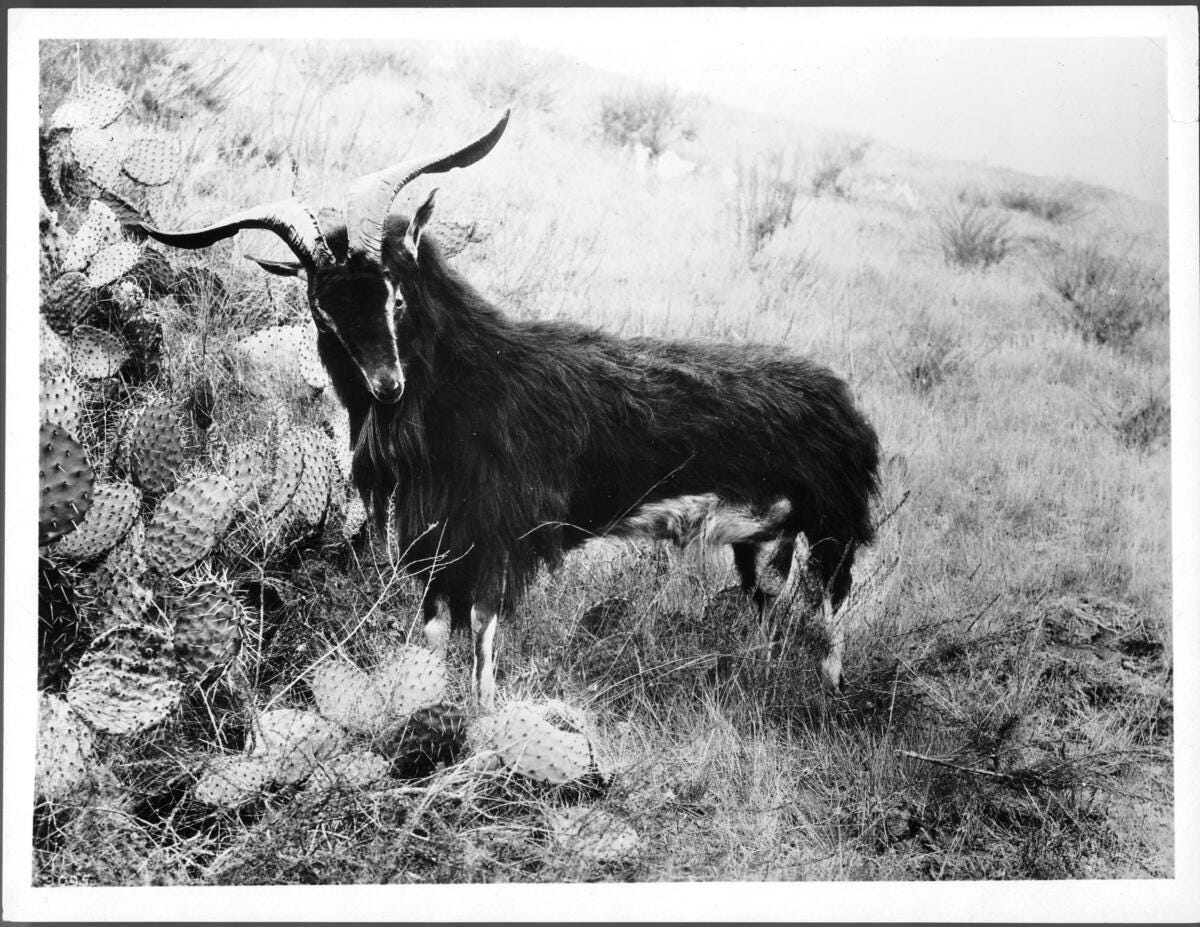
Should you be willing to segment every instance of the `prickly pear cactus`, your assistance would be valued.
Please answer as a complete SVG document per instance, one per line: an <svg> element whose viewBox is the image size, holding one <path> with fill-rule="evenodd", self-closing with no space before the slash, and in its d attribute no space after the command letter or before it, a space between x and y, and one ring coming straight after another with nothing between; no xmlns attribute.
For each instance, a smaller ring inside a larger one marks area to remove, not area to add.
<svg viewBox="0 0 1200 927"><path fill-rule="evenodd" d="M253 393L260 396L285 395L310 395L314 391L326 389L330 385L328 376L318 356L315 330L310 324L269 327L241 339L235 346L234 353L241 362L244 386Z"/></svg>
<svg viewBox="0 0 1200 927"><path fill-rule="evenodd" d="M591 744L585 733L575 725L564 719L556 704L548 706L524 702L514 702L507 705L494 720L493 742L501 761L514 772L543 783L558 785L577 781L585 776L594 766Z"/></svg>
<svg viewBox="0 0 1200 927"><path fill-rule="evenodd" d="M73 331L70 341L70 353L72 365L75 372L86 379L99 379L115 376L130 357L129 349L123 339L113 333L87 325L80 325Z"/></svg>
<svg viewBox="0 0 1200 927"><path fill-rule="evenodd" d="M405 647L385 662L374 672L373 677L385 701L386 710L389 716L395 718L405 718L419 709L440 703L445 699L448 681L445 665L441 657L425 648Z"/></svg>
<svg viewBox="0 0 1200 927"><path fill-rule="evenodd" d="M95 485L93 492L91 507L73 532L60 539L50 550L55 558L84 562L92 560L116 546L125 535L137 517L141 500L141 492L128 483Z"/></svg>
<svg viewBox="0 0 1200 927"><path fill-rule="evenodd" d="M274 759L266 756L231 755L220 757L210 763L198 779L193 793L195 798L203 803L226 809L236 809L260 797L272 782L274 775Z"/></svg>
<svg viewBox="0 0 1200 927"><path fill-rule="evenodd" d="M236 488L232 480L221 474L209 474L198 478L177 489L162 500L147 527L145 557L150 568L164 575L175 573L192 566L208 554L227 529L235 514Z"/></svg>
<svg viewBox="0 0 1200 927"><path fill-rule="evenodd" d="M301 479L297 486L292 505L297 520L305 526L315 527L321 525L329 506L336 469L336 465L328 448L328 439L323 432L314 429L304 433L304 462Z"/></svg>
<svg viewBox="0 0 1200 927"><path fill-rule="evenodd" d="M67 348L61 337L50 327L43 313L39 317L39 362L40 372L43 378L58 376L63 374L69 366L71 358Z"/></svg>
<svg viewBox="0 0 1200 927"><path fill-rule="evenodd" d="M107 285L128 274L138 263L140 256L140 248L136 243L129 241L117 241L104 247L92 256L88 264L87 277L90 286L97 289Z"/></svg>
<svg viewBox="0 0 1200 927"><path fill-rule="evenodd" d="M42 380L39 400L41 421L59 425L70 434L79 434L82 416L82 395L78 384L68 376L62 375L49 377Z"/></svg>
<svg viewBox="0 0 1200 927"><path fill-rule="evenodd" d="M174 651L182 673L189 679L205 679L222 670L236 655L240 646L244 615L241 604L227 586L215 581L203 581L192 586L172 602L170 614L174 621Z"/></svg>
<svg viewBox="0 0 1200 927"><path fill-rule="evenodd" d="M560 849L580 861L591 863L622 862L636 858L640 851L640 838L636 830L624 820L605 810L585 805L575 805L554 812L552 818L554 839Z"/></svg>
<svg viewBox="0 0 1200 927"><path fill-rule="evenodd" d="M465 747L467 719L462 710L446 703L420 709L412 713L392 736L384 752L392 758L394 771L402 778L429 775L441 765L454 763Z"/></svg>
<svg viewBox="0 0 1200 927"><path fill-rule="evenodd" d="M40 697L35 787L38 795L44 799L55 800L65 798L76 792L88 779L88 761L94 748L94 736L91 729L66 701L59 697L43 693Z"/></svg>
<svg viewBox="0 0 1200 927"><path fill-rule="evenodd" d="M230 448L225 473L234 484L238 501L243 502L256 495L265 473L265 456L255 444L245 442Z"/></svg>
<svg viewBox="0 0 1200 927"><path fill-rule="evenodd" d="M336 756L314 768L305 786L305 791L321 793L332 789L353 790L364 790L376 785L387 777L389 770L389 764L384 758L370 751L360 750L346 753Z"/></svg>
<svg viewBox="0 0 1200 927"><path fill-rule="evenodd" d="M330 410L323 423L331 438L331 450L341 476L345 480L350 481L353 458L350 427L348 413L339 405Z"/></svg>
<svg viewBox="0 0 1200 927"><path fill-rule="evenodd" d="M117 734L133 733L162 722L179 702L182 686L175 673L174 653L170 639L160 631L144 626L121 626L112 629L96 640L71 678L66 697L71 706L98 731Z"/></svg>
<svg viewBox="0 0 1200 927"><path fill-rule="evenodd" d="M48 124L48 129L95 129L104 128L116 121L124 111L128 103L127 94L116 88L98 83L91 83L78 94L64 102L52 115Z"/></svg>
<svg viewBox="0 0 1200 927"><path fill-rule="evenodd" d="M378 728L385 720L385 701L375 682L363 671L349 662L333 658L316 666L308 673L308 680L319 714L355 732L369 732Z"/></svg>
<svg viewBox="0 0 1200 927"><path fill-rule="evenodd" d="M367 512L360 495L355 490L351 490L342 510L342 537L348 541L355 537L365 524L367 519Z"/></svg>
<svg viewBox="0 0 1200 927"><path fill-rule="evenodd" d="M144 247L137 263L127 275L141 287L149 298L160 298L172 293L175 287L176 274L167 258L160 252L150 247Z"/></svg>
<svg viewBox="0 0 1200 927"><path fill-rule="evenodd" d="M54 282L44 296L42 307L42 311L50 327L59 334L68 335L94 304L95 298L86 275L77 271L65 273Z"/></svg>
<svg viewBox="0 0 1200 927"><path fill-rule="evenodd" d="M130 474L134 483L148 494L157 495L168 491L175 484L177 472L183 461L182 436L177 422L170 408L165 405L154 405L146 408L137 416L130 429L128 441Z"/></svg>
<svg viewBox="0 0 1200 927"><path fill-rule="evenodd" d="M80 444L59 425L43 422L40 427L40 486L39 545L45 545L73 531L87 513L92 504L93 472Z"/></svg>
<svg viewBox="0 0 1200 927"><path fill-rule="evenodd" d="M305 438L299 431L289 431L282 439L276 451L274 471L270 489L261 510L264 517L269 523L283 516L299 488L303 475L305 460Z"/></svg>
<svg viewBox="0 0 1200 927"><path fill-rule="evenodd" d="M275 709L262 713L254 724L255 740L253 755L267 757L272 765L272 779L283 784L298 782L308 776L317 765L328 761L342 752L345 736L344 730L337 724L311 712L293 709Z"/></svg>
<svg viewBox="0 0 1200 927"><path fill-rule="evenodd" d="M71 132L70 145L73 156L90 181L102 190L113 190L118 184L121 174L121 164L116 134L103 128L81 128Z"/></svg>
<svg viewBox="0 0 1200 927"><path fill-rule="evenodd" d="M143 553L145 544L145 526L141 520L135 520L121 542L111 550L99 568L91 575L95 592L99 623L106 628L124 624L138 624L154 603L153 595L141 582L148 569Z"/></svg>
<svg viewBox="0 0 1200 927"><path fill-rule="evenodd" d="M100 200L94 200L90 203L86 219L74 235L63 259L63 268L67 271L83 271L95 255L103 249L120 241L120 224L112 209Z"/></svg>
<svg viewBox="0 0 1200 927"><path fill-rule="evenodd" d="M162 134L153 134L143 133L132 139L125 153L121 166L127 176L137 183L148 186L161 186L171 181L178 171L181 161L181 154L179 142L175 137Z"/></svg>

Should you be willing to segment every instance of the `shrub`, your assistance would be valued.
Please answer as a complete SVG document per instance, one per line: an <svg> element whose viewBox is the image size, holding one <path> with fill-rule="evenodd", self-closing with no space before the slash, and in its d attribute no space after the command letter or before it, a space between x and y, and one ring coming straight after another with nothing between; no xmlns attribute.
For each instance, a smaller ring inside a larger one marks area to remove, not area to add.
<svg viewBox="0 0 1200 927"><path fill-rule="evenodd" d="M1053 305L1062 320L1088 342L1126 349L1142 329L1166 316L1165 281L1134 259L1112 255L1101 248L1097 241L1068 247L1044 272L1045 283L1058 298Z"/></svg>
<svg viewBox="0 0 1200 927"><path fill-rule="evenodd" d="M899 359L891 362L916 393L924 396L950 377L967 367L971 359L962 345L961 332L948 324L934 321L923 312L909 327L906 341L899 350Z"/></svg>
<svg viewBox="0 0 1200 927"><path fill-rule="evenodd" d="M862 162L870 143L864 141L852 144L825 144L816 153L814 171L810 181L813 195L831 194L844 199L849 195L841 182L841 177L844 171Z"/></svg>
<svg viewBox="0 0 1200 927"><path fill-rule="evenodd" d="M1047 193L1043 194L1021 187L1012 187L1001 192L998 196L999 204L1010 210L1026 212L1050 222L1059 223L1069 221L1078 214L1078 206L1064 194Z"/></svg>
<svg viewBox="0 0 1200 927"><path fill-rule="evenodd" d="M950 206L934 217L939 237L939 243L947 263L961 266L986 268L1001 261L1009 252L1011 245L1007 218L989 214L976 205L970 205L965 208Z"/></svg>
<svg viewBox="0 0 1200 927"><path fill-rule="evenodd" d="M644 145L653 157L661 155L677 137L691 141L695 136L696 130L686 104L676 91L667 87L656 88L639 87L609 95L601 98L600 127L604 140L618 146Z"/></svg>
<svg viewBox="0 0 1200 927"><path fill-rule="evenodd" d="M737 162L734 206L736 226L739 238L752 257L776 231L790 224L800 183L800 172L798 160L795 156L788 160L784 151L780 150L769 155L762 164Z"/></svg>

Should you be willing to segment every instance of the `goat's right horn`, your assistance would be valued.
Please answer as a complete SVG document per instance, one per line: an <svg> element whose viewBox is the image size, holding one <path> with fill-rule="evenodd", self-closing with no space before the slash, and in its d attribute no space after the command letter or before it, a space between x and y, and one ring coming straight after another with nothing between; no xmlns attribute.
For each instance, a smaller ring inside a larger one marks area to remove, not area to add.
<svg viewBox="0 0 1200 927"><path fill-rule="evenodd" d="M232 215L216 224L198 229L173 232L166 232L141 223L141 228L151 237L165 244L188 249L204 248L229 237L244 229L260 229L270 231L280 236L308 271L332 263L334 259L315 216L307 206L295 199L289 199L251 208Z"/></svg>
<svg viewBox="0 0 1200 927"><path fill-rule="evenodd" d="M346 221L350 252L365 254L378 262L381 253L384 221L396 197L404 186L422 174L444 172L473 164L490 152L505 131L509 117L507 110L501 119L488 133L471 143L451 153L430 157L417 158L405 161L358 179L351 188L346 209Z"/></svg>

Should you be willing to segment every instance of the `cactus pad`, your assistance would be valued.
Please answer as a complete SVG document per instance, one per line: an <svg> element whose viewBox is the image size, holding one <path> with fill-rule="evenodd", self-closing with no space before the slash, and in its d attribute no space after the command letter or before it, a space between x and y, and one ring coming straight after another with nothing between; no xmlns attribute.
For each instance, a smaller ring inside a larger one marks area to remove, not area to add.
<svg viewBox="0 0 1200 927"><path fill-rule="evenodd" d="M210 763L197 781L193 796L203 803L227 809L235 809L259 797L272 782L274 771L272 759L264 756L233 755L220 757Z"/></svg>
<svg viewBox="0 0 1200 927"><path fill-rule="evenodd" d="M263 713L256 719L254 755L268 757L272 764L272 779L284 784L297 782L307 777L316 765L327 761L341 753L345 734L340 726L311 712L292 709L275 709Z"/></svg>
<svg viewBox="0 0 1200 927"><path fill-rule="evenodd" d="M347 499L343 510L342 535L344 539L348 541L357 535L367 521L367 512L361 497L357 492L352 490Z"/></svg>
<svg viewBox="0 0 1200 927"><path fill-rule="evenodd" d="M379 667L373 675L384 698L387 712L392 717L403 718L420 709L439 703L445 698L447 687L447 672L442 658L429 650L416 647L405 647Z"/></svg>
<svg viewBox="0 0 1200 927"><path fill-rule="evenodd" d="M96 254L108 246L117 243L120 239L120 223L111 209L100 200L93 200L89 205L87 217L74 235L63 259L63 268L67 271L82 271Z"/></svg>
<svg viewBox="0 0 1200 927"><path fill-rule="evenodd" d="M87 87L79 94L65 101L52 115L48 125L48 129L81 129L90 128L95 129L107 127L117 119L125 109L128 101L125 93L118 89L104 84L94 83Z"/></svg>
<svg viewBox="0 0 1200 927"><path fill-rule="evenodd" d="M175 483L176 473L183 460L182 438L179 427L170 408L165 405L152 405L143 410L132 424L128 439L130 472L134 482L146 492L155 495L168 491Z"/></svg>
<svg viewBox="0 0 1200 927"><path fill-rule="evenodd" d="M176 275L167 258L160 252L150 247L144 247L138 261L128 274L151 298L159 298L170 294L174 289Z"/></svg>
<svg viewBox="0 0 1200 927"><path fill-rule="evenodd" d="M466 716L459 708L446 704L438 704L413 712L391 739L385 752L392 758L394 771L402 778L429 775L440 765L454 763L465 746Z"/></svg>
<svg viewBox="0 0 1200 927"><path fill-rule="evenodd" d="M305 461L305 440L303 434L297 431L292 431L285 434L276 451L274 471L266 501L262 504L262 514L269 522L282 515L294 498L302 480Z"/></svg>
<svg viewBox="0 0 1200 927"><path fill-rule="evenodd" d="M79 443L59 425L43 421L40 427L40 488L39 545L45 545L74 530L87 513L92 503L93 472Z"/></svg>
<svg viewBox="0 0 1200 927"><path fill-rule="evenodd" d="M321 792L336 788L346 790L360 790L369 788L385 779L390 768L387 761L373 752L359 750L336 756L314 768L305 788L310 791Z"/></svg>
<svg viewBox="0 0 1200 927"><path fill-rule="evenodd" d="M75 372L86 379L99 379L115 376L129 359L130 355L128 347L120 337L110 332L87 325L80 325L72 333L70 344L71 360Z"/></svg>
<svg viewBox="0 0 1200 927"><path fill-rule="evenodd" d="M43 798L53 800L67 797L79 789L88 777L88 762L94 746L94 733L67 702L56 696L43 693L40 698L36 767L36 793Z"/></svg>
<svg viewBox="0 0 1200 927"><path fill-rule="evenodd" d="M560 848L578 860L590 863L623 862L636 857L639 852L640 838L636 830L625 821L613 814L602 809L581 805L574 805L555 812L553 816L554 839Z"/></svg>
<svg viewBox="0 0 1200 927"><path fill-rule="evenodd" d="M230 448L225 474L233 481L239 502L244 502L255 493L265 474L265 457L255 444L246 442Z"/></svg>
<svg viewBox="0 0 1200 927"><path fill-rule="evenodd" d="M98 485L94 488L91 507L74 531L55 544L52 550L55 557L84 562L94 559L117 545L136 519L141 501L141 493L129 483Z"/></svg>
<svg viewBox="0 0 1200 927"><path fill-rule="evenodd" d="M182 688L175 676L174 656L170 639L157 630L143 626L120 626L106 632L83 658L68 687L67 700L75 710L97 730L117 734L127 734L143 730L165 719L178 703Z"/></svg>
<svg viewBox="0 0 1200 927"><path fill-rule="evenodd" d="M336 466L328 447L328 439L323 432L314 430L306 433L304 448L304 465L292 504L297 517L305 526L319 526L329 506Z"/></svg>
<svg viewBox="0 0 1200 927"><path fill-rule="evenodd" d="M50 327L60 334L68 334L85 315L94 303L94 296L85 274L75 271L64 274L53 283L44 297L42 304L42 311Z"/></svg>
<svg viewBox="0 0 1200 927"><path fill-rule="evenodd" d="M178 171L181 160L180 146L177 139L163 134L143 134L132 139L126 151L122 164L122 168L128 177L138 183L149 186L159 186L170 182Z"/></svg>
<svg viewBox="0 0 1200 927"><path fill-rule="evenodd" d="M331 439L331 449L340 474L344 480L350 480L352 475L353 453L349 418L344 408L339 405L337 408L331 409L329 415L324 419L323 424Z"/></svg>
<svg viewBox="0 0 1200 927"><path fill-rule="evenodd" d="M40 371L43 377L61 375L70 364L70 355L62 339L49 325L44 314L39 314L39 351Z"/></svg>
<svg viewBox="0 0 1200 927"><path fill-rule="evenodd" d="M40 417L42 421L61 425L66 431L72 434L78 433L81 423L82 405L80 389L74 380L65 376L56 376L42 380L40 396Z"/></svg>
<svg viewBox="0 0 1200 927"><path fill-rule="evenodd" d="M164 575L174 573L192 566L208 554L227 529L235 514L236 487L229 478L221 474L210 474L198 478L177 489L162 500L147 527L145 557L149 567Z"/></svg>
<svg viewBox="0 0 1200 927"><path fill-rule="evenodd" d="M308 679L319 714L355 732L368 732L377 729L385 718L385 705L383 697L373 681L364 671L346 661L334 659L322 663L311 670Z"/></svg>
<svg viewBox="0 0 1200 927"><path fill-rule="evenodd" d="M89 285L95 288L106 286L129 273L138 263L140 256L140 247L131 241L118 241L104 247L93 256L88 265L87 276Z"/></svg>
<svg viewBox="0 0 1200 927"><path fill-rule="evenodd" d="M76 161L91 181L103 190L112 190L120 181L121 165L115 134L100 128L84 128L75 130L70 137L71 149Z"/></svg>
<svg viewBox="0 0 1200 927"><path fill-rule="evenodd" d="M578 781L594 767L591 745L586 735L572 725L555 725L547 716L557 719L562 715L555 708L524 702L513 702L506 706L495 720L494 744L501 761L514 772L543 783L558 785Z"/></svg>
<svg viewBox="0 0 1200 927"><path fill-rule="evenodd" d="M204 581L193 586L172 602L170 611L174 622L174 651L182 672L190 678L203 679L224 668L236 655L240 646L244 616L241 604L224 584L213 581Z"/></svg>
<svg viewBox="0 0 1200 927"><path fill-rule="evenodd" d="M141 519L135 519L123 540L110 552L101 565L93 574L93 587L98 590L97 599L101 623L105 628L125 624L138 624L154 602L152 594L139 582L147 570L144 554L145 527Z"/></svg>
<svg viewBox="0 0 1200 927"><path fill-rule="evenodd" d="M238 341L233 350L243 365L245 387L258 396L269 396L281 393L286 396L297 395L309 395L314 391L326 389L329 385L328 375L317 354L316 331L311 324L272 327L260 330Z"/></svg>

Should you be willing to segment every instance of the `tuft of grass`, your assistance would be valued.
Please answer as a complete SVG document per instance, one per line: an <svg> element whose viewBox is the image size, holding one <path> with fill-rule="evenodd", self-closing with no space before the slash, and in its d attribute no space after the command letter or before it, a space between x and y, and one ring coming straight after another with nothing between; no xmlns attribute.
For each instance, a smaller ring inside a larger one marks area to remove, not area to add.
<svg viewBox="0 0 1200 927"><path fill-rule="evenodd" d="M1059 318L1087 342L1127 350L1142 330L1167 318L1165 276L1152 271L1134 258L1111 253L1096 239L1068 247L1043 270L1043 281L1057 299L1052 305Z"/></svg>
<svg viewBox="0 0 1200 927"><path fill-rule="evenodd" d="M677 139L690 140L695 139L696 129L687 104L679 92L669 87L638 86L601 97L600 101L599 128L605 141L621 147L637 144L645 146L653 157L657 157L667 150Z"/></svg>
<svg viewBox="0 0 1200 927"><path fill-rule="evenodd" d="M971 360L969 351L963 346L963 336L960 327L944 322L934 322L927 313L921 313L913 324L909 326L905 342L891 359L892 365L918 395L926 395L949 379L967 368Z"/></svg>
<svg viewBox="0 0 1200 927"><path fill-rule="evenodd" d="M1147 452L1168 444L1170 440L1171 422L1171 408L1168 394L1155 390L1150 393L1127 400L1116 416L1113 427L1120 441L1126 446L1139 451Z"/></svg>
<svg viewBox="0 0 1200 927"><path fill-rule="evenodd" d="M736 170L736 185L733 205L738 236L748 254L753 257L778 230L785 228L791 223L800 186L800 167L797 155L788 158L786 151L780 149L770 153L763 161L738 162Z"/></svg>
<svg viewBox="0 0 1200 927"><path fill-rule="evenodd" d="M938 241L946 263L963 267L985 269L1002 261L1010 251L1012 244L1008 220L1001 216L990 213L974 204L965 207L949 206L937 213L934 218L938 236Z"/></svg>
<svg viewBox="0 0 1200 927"><path fill-rule="evenodd" d="M1011 210L1025 212L1052 223L1065 223L1076 217L1080 211L1077 203L1064 193L1040 193L1025 187L1009 187L999 193L997 198L1000 205Z"/></svg>
<svg viewBox="0 0 1200 927"><path fill-rule="evenodd" d="M816 151L814 168L810 180L811 191L814 196L830 195L842 198L848 198L848 192L842 181L842 176L845 171L861 163L870 145L867 140L854 143L826 143Z"/></svg>

